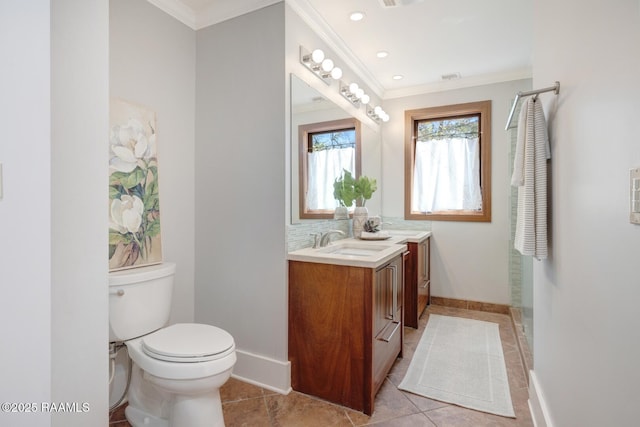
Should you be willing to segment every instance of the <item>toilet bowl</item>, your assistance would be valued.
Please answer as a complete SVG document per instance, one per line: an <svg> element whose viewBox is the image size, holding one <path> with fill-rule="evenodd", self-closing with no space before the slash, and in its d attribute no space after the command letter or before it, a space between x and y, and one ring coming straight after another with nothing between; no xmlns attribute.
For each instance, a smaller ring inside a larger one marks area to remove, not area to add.
<svg viewBox="0 0 640 427"><path fill-rule="evenodd" d="M182 323L164 327L168 317L175 266L172 262L154 266L110 273L110 341L125 343L132 365L131 380L127 396L129 404L124 413L133 427L146 426L177 427L181 426L198 427L224 426L219 389L229 378L236 361L235 345L232 335L216 326L192 323Z"/></svg>
<svg viewBox="0 0 640 427"><path fill-rule="evenodd" d="M157 425L178 426L223 426L219 388L228 380L236 360L234 339L227 332L214 326L199 324L175 324L145 336L124 342L136 369L132 375L141 377L131 384L138 384L142 381L148 382L153 387L131 387L129 395L130 404L125 413L129 421L134 427L156 425L150 421L155 421ZM159 396L162 404L156 405Z"/></svg>

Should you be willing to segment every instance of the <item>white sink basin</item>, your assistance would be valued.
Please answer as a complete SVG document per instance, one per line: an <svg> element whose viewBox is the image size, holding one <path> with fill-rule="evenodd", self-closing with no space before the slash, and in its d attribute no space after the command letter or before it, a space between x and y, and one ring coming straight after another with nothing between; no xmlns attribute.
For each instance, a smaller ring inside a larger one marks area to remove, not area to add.
<svg viewBox="0 0 640 427"><path fill-rule="evenodd" d="M391 247L390 245L377 245L361 244L349 242L344 243L337 243L333 245L318 249L318 251L325 253L332 253L338 255L360 256L364 256L366 257L374 255Z"/></svg>
<svg viewBox="0 0 640 427"><path fill-rule="evenodd" d="M390 235L394 236L412 236L417 235L423 233L423 231L415 230L386 230Z"/></svg>

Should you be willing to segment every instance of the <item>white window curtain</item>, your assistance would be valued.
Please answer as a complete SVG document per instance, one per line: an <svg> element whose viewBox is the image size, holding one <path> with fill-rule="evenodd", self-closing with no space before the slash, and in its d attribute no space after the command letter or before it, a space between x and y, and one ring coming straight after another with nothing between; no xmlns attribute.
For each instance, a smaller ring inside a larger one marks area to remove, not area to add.
<svg viewBox="0 0 640 427"><path fill-rule="evenodd" d="M308 153L308 169L307 208L310 210L331 210L338 206L338 204L333 195L334 190L333 186L335 179L341 176L343 169L349 170L355 177L355 147L331 149L316 151Z"/></svg>
<svg viewBox="0 0 640 427"><path fill-rule="evenodd" d="M447 139L420 141L416 143L412 205L412 212L431 212L451 210L478 210L482 208L482 201L480 183L480 147L478 138L453 138Z"/></svg>

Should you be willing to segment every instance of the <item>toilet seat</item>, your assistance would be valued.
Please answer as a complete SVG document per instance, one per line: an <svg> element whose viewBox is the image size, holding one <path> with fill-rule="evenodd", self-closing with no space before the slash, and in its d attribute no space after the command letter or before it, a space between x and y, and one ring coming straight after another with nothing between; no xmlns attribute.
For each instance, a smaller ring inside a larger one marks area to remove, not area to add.
<svg viewBox="0 0 640 427"><path fill-rule="evenodd" d="M187 324L175 324L142 337L142 349L145 354L153 359L177 363L189 363L213 361L227 356L235 350L233 337L226 331L211 325L191 323Z"/></svg>

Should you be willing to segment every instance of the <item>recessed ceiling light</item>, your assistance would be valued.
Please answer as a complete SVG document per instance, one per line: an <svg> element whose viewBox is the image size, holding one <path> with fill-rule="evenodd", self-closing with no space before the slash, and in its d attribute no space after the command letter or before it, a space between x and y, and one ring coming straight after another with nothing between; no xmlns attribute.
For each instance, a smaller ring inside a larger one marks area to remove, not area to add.
<svg viewBox="0 0 640 427"><path fill-rule="evenodd" d="M399 80L403 79L403 75L394 75L393 78L395 80Z"/></svg>
<svg viewBox="0 0 640 427"><path fill-rule="evenodd" d="M378 51L376 55L379 58L386 58L388 56L388 52L386 51Z"/></svg>
<svg viewBox="0 0 640 427"><path fill-rule="evenodd" d="M358 21L362 20L365 16L364 12L357 11L350 13L350 19L353 21Z"/></svg>

